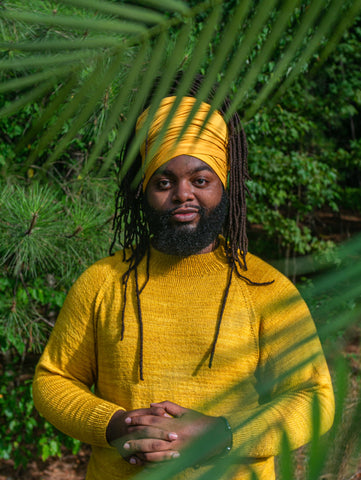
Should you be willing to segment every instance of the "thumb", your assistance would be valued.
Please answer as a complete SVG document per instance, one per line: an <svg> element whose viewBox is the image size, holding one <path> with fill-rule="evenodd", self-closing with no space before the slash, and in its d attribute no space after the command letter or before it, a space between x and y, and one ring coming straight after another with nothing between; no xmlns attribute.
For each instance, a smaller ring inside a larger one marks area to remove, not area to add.
<svg viewBox="0 0 361 480"><path fill-rule="evenodd" d="M169 401L162 401L164 402L155 403L151 403L151 406L161 407L165 409L167 413L175 417L179 417L186 413L187 409L181 406Z"/></svg>

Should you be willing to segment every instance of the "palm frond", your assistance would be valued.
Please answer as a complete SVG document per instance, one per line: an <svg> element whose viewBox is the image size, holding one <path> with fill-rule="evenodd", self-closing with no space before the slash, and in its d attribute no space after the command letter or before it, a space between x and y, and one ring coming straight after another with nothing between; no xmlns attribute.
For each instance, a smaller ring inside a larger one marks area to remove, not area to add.
<svg viewBox="0 0 361 480"><path fill-rule="evenodd" d="M234 95L231 113L241 109L246 120L252 117L265 102L275 102L319 52L323 61L361 10L361 0L343 4L335 0L319 0L311 2L306 9L296 0L281 2L264 0L259 2L241 1L227 23L221 13L226 3L220 0L200 2L191 7L183 2L154 0L136 3L116 3L100 0L66 0L58 11L41 11L40 3L33 0L31 11L16 1L3 2L2 9L3 32L8 31L0 45L2 51L0 93L4 94L7 102L0 112L1 116L12 115L28 104L47 95L48 101L43 112L26 134L26 141L20 142L18 151L32 145L26 166L36 163L46 171L63 156L82 126L88 123L99 109L104 111L104 121L98 129L99 140L90 152L83 174L95 168L103 174L110 168L124 141L128 139L135 120L143 108L145 96L153 89L155 78L161 74L161 90L157 90L153 100L154 110L161 97L165 95L177 71L182 65L185 72L179 92L180 96L184 94L198 70L206 70L206 80L199 98L205 98L214 81L219 80L219 89L212 108L217 108L225 96L233 90L236 81L239 85ZM277 65L269 81L258 94L254 94L257 77L270 60ZM212 32L217 32L219 39L210 61L205 61L209 47L212 43ZM22 39L11 37L9 26L23 28ZM298 29L289 34L288 23L298 17ZM44 153L52 144L56 147L48 158L44 158ZM127 160L126 170L133 159L137 144ZM281 44L288 44L280 56L278 51ZM197 28L197 23L201 17L204 28Z"/></svg>
<svg viewBox="0 0 361 480"><path fill-rule="evenodd" d="M328 10L326 12L322 11L322 18L319 25L307 47L303 52L297 63L274 97L274 102L277 102L278 100L286 90L293 82L297 76L301 74L303 66L308 63L317 50L332 34L330 34L331 29L335 26L337 19L342 18L341 14L342 4L336 0L334 0L330 5ZM350 10L343 13L347 19L352 15ZM359 3L358 9L354 10L359 12L361 7L361 3ZM331 42L329 44L330 47L336 44ZM333 42L336 40L333 37Z"/></svg>
<svg viewBox="0 0 361 480"><path fill-rule="evenodd" d="M125 21L103 19L101 18L82 18L77 16L63 15L51 15L21 11L10 11L6 9L2 13L3 18L7 20L12 20L19 21L25 24L34 25L42 25L48 27L52 27L68 29L75 31L92 32L106 32L120 34L141 34L147 31L146 27L140 23L136 23ZM75 7L77 2L71 2Z"/></svg>
<svg viewBox="0 0 361 480"><path fill-rule="evenodd" d="M0 90L4 103L0 110L0 117L12 116L33 102L43 100L43 108L18 143L17 153L29 152L22 166L22 173L34 164L45 174L61 159L84 125L97 123L98 134L80 175L85 175L91 171L103 176L109 171L125 143L132 139L135 122L152 91L152 102L148 119L149 123L161 100L168 92L179 69L185 71L177 91L178 100L185 95L197 72L204 71L206 76L198 97L198 102L206 98L216 80L220 84L211 109L218 108L226 95L232 94L232 107L228 115L238 110L244 121L250 120L265 103L276 103L308 65L314 75L361 10L361 1L316 0L310 1L243 0L237 3L231 16L226 19L224 14L226 2L220 0L197 2L193 7L176 0L142 0L138 4L93 0L63 0L61 12L41 11L43 2L33 0L28 8L19 1L2 1L1 10L3 39L0 43ZM304 293L310 302L317 306L313 311L322 340L335 337L337 333L360 319L361 282L360 237L338 249L337 264L322 264L313 257L297 260L297 272L314 273L312 288ZM343 413L348 388L346 363L336 358L335 365L336 413L335 426L324 442L319 439L319 405L315 399L313 410L313 432L308 479L316 480L326 465L333 465L333 474L339 468L346 446L356 436L351 427L357 424L356 435L360 436L361 401L357 402L349 429L342 429ZM23 263L37 257L30 235L18 228L9 213L6 228L0 228L4 243L17 251L17 256L10 258L10 249L3 252L3 256L17 272ZM183 458L154 472L148 472L138 477L158 480L170 478L188 465L197 463L217 439L210 436L205 443L200 442ZM30 206L29 201L23 202L20 210L24 217L36 218L39 209L48 209L51 220L59 213L45 194L43 204ZM284 436L280 466L282 480L292 479L290 440ZM128 155L122 164L121 175L130 167L146 134L146 126L132 142ZM218 478L231 464L232 459L226 457L198 478ZM267 83L258 91L256 80L270 62L275 65ZM44 237L39 261L51 263L53 247ZM274 385L265 381L263 393L270 392ZM249 416L238 428L251 423L256 417ZM75 256L80 254L70 241L69 248ZM221 395L208 401L215 403L223 401ZM330 450L335 452L333 462L327 457ZM15 195L8 188L5 193L10 197ZM342 444L336 441L341 430ZM177 101L167 122L176 111ZM38 265L30 264L34 274ZM104 118L99 123L99 110ZM292 368L304 368L303 363Z"/></svg>
<svg viewBox="0 0 361 480"><path fill-rule="evenodd" d="M320 399L315 395L312 408L312 432L309 454L307 480L317 480L324 471L328 471L335 475L340 471L343 456L351 444L360 440L361 430L361 397L357 398L349 419L345 425L345 407L349 390L349 368L340 351L334 360L333 371L336 405L336 413L333 427L326 436L321 437L320 410ZM360 235L350 242L342 246L339 251L340 264L329 269L315 279L309 293L316 298L325 292L333 292L336 288L338 292L333 302L326 301L317 320L320 325L319 333L324 338L336 333L343 328L358 322L361 314L361 261L361 248ZM218 436L209 434L191 447L184 457L153 472L141 473L137 478L151 480L155 479L159 480L173 478L185 468L199 463L203 457L217 445ZM232 472L232 467L239 457L245 457L250 442L258 442L271 425L264 425L264 431L259 433L257 438L252 438L233 451L233 455L229 455L210 465L206 472L196 478L219 478L227 471ZM281 441L280 478L284 480L292 480L294 476L293 463L291 449L292 439L288 438L285 433ZM260 395L269 394L278 382L285 381L291 375L315 360L311 351L309 357L297 362L279 378L265 381L261 386ZM346 308L344 301L349 298L348 293L338 287L349 277L351 285L357 280L351 297L358 299L358 306L351 311ZM256 421L270 406L265 404L238 424L237 428L252 427L252 422ZM292 355L297 359L297 348L307 345L311 338L304 338L301 343L283 351L280 355ZM222 404L226 396L233 393L229 390L209 400L203 407L208 408L215 404ZM275 341L281 336L286 335L289 339L293 332L281 330L276 337L268 340ZM337 316L340 320L334 324L334 311L336 301L339 307L343 304L344 308L338 308ZM232 391L243 391L246 380L233 387ZM239 409L247 409L249 399L245 399ZM296 332L301 328L302 318L300 323L291 327ZM276 409L279 400L275 398L272 402ZM276 305L275 309L283 309L284 305ZM333 352L336 346L333 342L332 346ZM254 472L254 479L258 478ZM291 303L294 299L288 299Z"/></svg>

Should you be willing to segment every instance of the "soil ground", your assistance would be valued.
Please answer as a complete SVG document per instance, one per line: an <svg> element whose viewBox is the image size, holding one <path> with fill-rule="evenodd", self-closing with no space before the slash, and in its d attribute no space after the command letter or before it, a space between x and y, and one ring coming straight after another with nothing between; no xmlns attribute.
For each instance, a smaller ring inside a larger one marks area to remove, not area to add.
<svg viewBox="0 0 361 480"><path fill-rule="evenodd" d="M66 452L60 459L51 457L45 463L39 459L35 459L28 465L26 469L21 468L15 469L12 461L0 462L0 480L84 480L85 478L87 465L90 453L90 448L85 445L77 455L73 455ZM330 472L325 473L319 480L361 480L361 454L348 464L345 472L340 476L336 476ZM308 457L306 448L300 448L295 455L294 480L306 480L307 468Z"/></svg>
<svg viewBox="0 0 361 480"><path fill-rule="evenodd" d="M90 448L86 446L81 449L77 456L65 451L61 458L51 457L44 462L40 459L35 459L29 463L25 469L21 467L15 469L12 461L0 461L0 480L84 480L88 461L90 454Z"/></svg>

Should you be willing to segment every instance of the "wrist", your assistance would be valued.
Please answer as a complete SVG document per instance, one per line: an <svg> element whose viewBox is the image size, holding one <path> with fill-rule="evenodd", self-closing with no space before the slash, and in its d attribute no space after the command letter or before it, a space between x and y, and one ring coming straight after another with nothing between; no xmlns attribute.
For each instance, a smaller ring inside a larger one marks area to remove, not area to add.
<svg viewBox="0 0 361 480"><path fill-rule="evenodd" d="M114 413L109 422L106 431L106 438L107 442L111 445L113 441L123 436L126 432L126 428L124 420L127 415L127 412L123 410L119 410Z"/></svg>
<svg viewBox="0 0 361 480"><path fill-rule="evenodd" d="M226 418L222 416L218 417L214 417L215 421L214 425L210 432L211 436L213 437L213 441L211 441L213 447L202 460L194 465L194 468L198 468L202 465L211 463L212 464L221 458L229 454L232 448L233 444L233 438L231 426Z"/></svg>
<svg viewBox="0 0 361 480"><path fill-rule="evenodd" d="M219 452L218 457L223 457L228 454L232 450L233 444L233 434L232 429L226 417L221 416L218 418L222 421L223 427L223 431L225 439L224 445L222 450Z"/></svg>

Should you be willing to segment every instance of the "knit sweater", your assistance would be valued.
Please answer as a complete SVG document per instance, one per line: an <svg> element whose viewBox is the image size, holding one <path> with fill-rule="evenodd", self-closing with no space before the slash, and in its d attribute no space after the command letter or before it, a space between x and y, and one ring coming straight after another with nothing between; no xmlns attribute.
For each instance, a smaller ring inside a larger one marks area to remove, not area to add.
<svg viewBox="0 0 361 480"><path fill-rule="evenodd" d="M274 456L279 453L282 431L287 431L293 449L309 441L311 433L310 423L312 399L316 393L320 406L321 434L332 425L334 406L332 388L328 370L314 324L306 305L291 282L271 266L251 254L247 255L248 271L244 274L254 282L275 281L267 286L251 285L234 274L231 283L216 346L212 369L207 365L214 340L219 311L229 275L229 267L222 245L214 252L182 258L166 255L151 248L149 270L150 278L140 296L143 327L143 358L144 380L139 378L140 331L133 273L128 283L123 337L121 341L123 296L122 276L129 264L122 262L122 252L98 262L85 271L70 290L37 368L33 386L34 402L39 411L61 431L93 446L86 480L111 480L132 478L143 468L128 464L106 440L106 428L113 414L120 409L128 411L166 400L210 415L227 417L233 431L232 467L233 479L248 480L252 468L262 480L274 480ZM212 464L196 469L188 468L176 478L193 479L200 477ZM146 281L146 259L137 267L139 286Z"/></svg>

